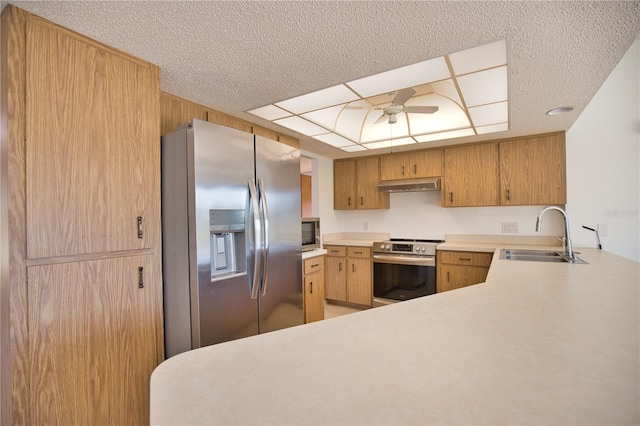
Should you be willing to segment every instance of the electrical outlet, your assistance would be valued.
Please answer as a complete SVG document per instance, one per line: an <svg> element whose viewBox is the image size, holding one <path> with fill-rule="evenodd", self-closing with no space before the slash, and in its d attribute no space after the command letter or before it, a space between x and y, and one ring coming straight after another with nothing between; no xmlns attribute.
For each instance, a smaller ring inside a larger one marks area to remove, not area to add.
<svg viewBox="0 0 640 426"><path fill-rule="evenodd" d="M607 236L608 232L608 228L607 224L597 224L597 229L599 236Z"/></svg>
<svg viewBox="0 0 640 426"><path fill-rule="evenodd" d="M518 222L502 222L502 233L518 233Z"/></svg>

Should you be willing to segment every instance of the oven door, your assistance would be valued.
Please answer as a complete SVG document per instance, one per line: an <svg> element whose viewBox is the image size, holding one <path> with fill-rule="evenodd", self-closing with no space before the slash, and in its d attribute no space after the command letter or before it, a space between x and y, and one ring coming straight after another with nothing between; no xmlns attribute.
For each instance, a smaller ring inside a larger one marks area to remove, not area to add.
<svg viewBox="0 0 640 426"><path fill-rule="evenodd" d="M374 306L378 306L416 298L436 293L436 274L435 257L426 257L406 255L373 254L373 268Z"/></svg>

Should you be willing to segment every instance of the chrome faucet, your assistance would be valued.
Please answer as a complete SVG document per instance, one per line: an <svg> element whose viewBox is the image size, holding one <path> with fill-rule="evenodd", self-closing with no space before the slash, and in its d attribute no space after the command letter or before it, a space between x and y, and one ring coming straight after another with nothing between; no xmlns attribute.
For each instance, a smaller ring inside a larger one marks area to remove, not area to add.
<svg viewBox="0 0 640 426"><path fill-rule="evenodd" d="M564 246L565 244L565 255L569 262L575 260L575 256L573 252L571 239L570 234L569 221L567 213L561 208L557 206L552 205L544 208L539 212L537 216L535 228L536 232L540 232L542 223L542 217L544 213L550 210L557 210L562 214L564 219L565 233Z"/></svg>

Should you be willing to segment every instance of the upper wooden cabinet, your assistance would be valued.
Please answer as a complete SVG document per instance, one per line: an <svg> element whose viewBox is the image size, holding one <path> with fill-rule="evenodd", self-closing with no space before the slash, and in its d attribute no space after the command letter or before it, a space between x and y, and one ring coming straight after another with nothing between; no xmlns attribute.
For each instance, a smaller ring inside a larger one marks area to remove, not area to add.
<svg viewBox="0 0 640 426"><path fill-rule="evenodd" d="M29 259L148 248L157 241L159 229L160 179L159 68L153 65L113 50L31 15L26 23L26 175L27 251Z"/></svg>
<svg viewBox="0 0 640 426"><path fill-rule="evenodd" d="M499 193L499 169L498 144L493 142L488 144L467 145L452 147L444 150L444 168L442 188L442 205L448 207L463 206L490 206L499 205L500 200Z"/></svg>
<svg viewBox="0 0 640 426"><path fill-rule="evenodd" d="M554 134L509 141L499 143L501 198L501 205L566 204L566 173L565 134L563 132Z"/></svg>
<svg viewBox="0 0 640 426"><path fill-rule="evenodd" d="M380 180L379 160L378 156L358 159L340 160L334 161L334 209L339 210L366 209L389 209L389 193L379 192L377 186Z"/></svg>
<svg viewBox="0 0 640 426"><path fill-rule="evenodd" d="M425 151L417 151L413 152L384 155L380 157L380 172L382 181L397 180L417 178L438 177L442 175L442 150L429 150Z"/></svg>

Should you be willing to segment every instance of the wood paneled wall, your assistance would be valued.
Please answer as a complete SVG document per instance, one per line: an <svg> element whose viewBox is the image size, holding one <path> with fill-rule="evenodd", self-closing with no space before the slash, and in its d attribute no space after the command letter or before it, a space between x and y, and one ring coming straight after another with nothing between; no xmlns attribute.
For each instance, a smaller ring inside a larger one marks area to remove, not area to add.
<svg viewBox="0 0 640 426"><path fill-rule="evenodd" d="M278 133L274 131L197 103L165 92L161 92L161 134L165 134L170 133L176 130L177 126L189 123L195 118L222 125L275 140L298 149L300 146L299 140L290 136Z"/></svg>

